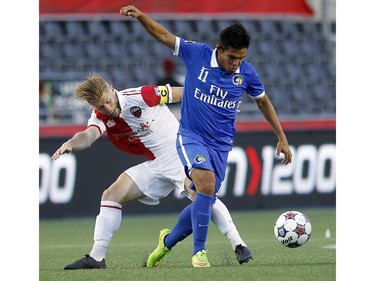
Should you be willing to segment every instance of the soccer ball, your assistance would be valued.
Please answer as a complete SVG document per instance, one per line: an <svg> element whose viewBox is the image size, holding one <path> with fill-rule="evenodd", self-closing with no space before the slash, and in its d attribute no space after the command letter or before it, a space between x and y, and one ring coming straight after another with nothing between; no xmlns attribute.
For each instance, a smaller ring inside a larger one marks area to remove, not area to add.
<svg viewBox="0 0 375 281"><path fill-rule="evenodd" d="M298 211L287 211L280 215L275 224L274 228L274 232L275 236L280 243L285 246L290 248L294 248L299 247L305 244L309 239L311 235L312 229L311 223L309 219L302 213Z"/></svg>

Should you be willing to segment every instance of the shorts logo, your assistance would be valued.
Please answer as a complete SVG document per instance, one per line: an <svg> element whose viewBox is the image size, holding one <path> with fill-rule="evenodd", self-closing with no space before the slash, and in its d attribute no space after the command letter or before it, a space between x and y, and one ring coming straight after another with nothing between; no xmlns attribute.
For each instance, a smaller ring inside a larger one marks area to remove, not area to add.
<svg viewBox="0 0 375 281"><path fill-rule="evenodd" d="M242 75L239 74L235 74L232 79L232 81L233 85L238 86L242 84L243 83L243 79Z"/></svg>
<svg viewBox="0 0 375 281"><path fill-rule="evenodd" d="M142 114L142 111L140 107L138 106L134 106L130 108L130 111L133 116L137 118L140 118Z"/></svg>
<svg viewBox="0 0 375 281"><path fill-rule="evenodd" d="M198 163L199 164L203 164L206 160L204 156L205 155L196 155L194 158L194 162Z"/></svg>

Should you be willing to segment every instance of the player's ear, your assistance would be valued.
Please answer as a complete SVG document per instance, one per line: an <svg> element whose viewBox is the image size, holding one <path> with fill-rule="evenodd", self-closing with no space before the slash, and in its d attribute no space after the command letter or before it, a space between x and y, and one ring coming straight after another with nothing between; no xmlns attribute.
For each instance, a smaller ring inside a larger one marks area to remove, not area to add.
<svg viewBox="0 0 375 281"><path fill-rule="evenodd" d="M219 44L216 46L216 49L219 51L217 52L223 53L225 50L225 48Z"/></svg>

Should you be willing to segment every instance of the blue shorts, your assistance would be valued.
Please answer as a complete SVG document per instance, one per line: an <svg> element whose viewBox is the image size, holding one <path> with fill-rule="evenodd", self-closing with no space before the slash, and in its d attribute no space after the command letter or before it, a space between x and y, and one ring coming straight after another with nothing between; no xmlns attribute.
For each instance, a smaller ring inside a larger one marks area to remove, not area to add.
<svg viewBox="0 0 375 281"><path fill-rule="evenodd" d="M176 145L179 156L181 161L185 168L186 175L190 180L190 172L195 168L204 169L209 170L214 172L216 178L215 193L216 193L220 190L221 184L225 177L226 167L227 165L228 151L221 151L215 150L210 148L200 141L199 142L199 137L195 138L190 137L178 134L176 141Z"/></svg>

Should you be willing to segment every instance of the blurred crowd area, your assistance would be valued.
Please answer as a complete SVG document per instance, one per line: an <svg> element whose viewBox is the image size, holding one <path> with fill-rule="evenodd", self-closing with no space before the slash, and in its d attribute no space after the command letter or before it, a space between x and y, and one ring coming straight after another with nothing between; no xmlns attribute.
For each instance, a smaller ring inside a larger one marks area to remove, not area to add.
<svg viewBox="0 0 375 281"><path fill-rule="evenodd" d="M148 35L136 20L114 16L90 17L86 16L52 17L44 16L39 19L39 72L40 124L81 124L86 123L92 109L87 104L74 99L72 94L75 87L91 73L99 73L118 90L130 87L136 87L146 84L157 84L167 78L183 86L184 76L184 67L181 61L172 55L171 51ZM336 108L336 63L335 59L336 39L336 17L327 17L323 6L315 6L317 16L313 17L278 16L266 17L226 15L225 17L211 16L200 17L178 16L152 16L175 34L189 40L206 42L214 48L217 42L219 31L236 21L242 23L250 34L251 43L246 60L252 63L258 73L275 108L281 119L305 119L335 118ZM238 120L253 120L262 118L254 102L245 94L238 115ZM172 109L178 117L179 105L170 105Z"/></svg>

